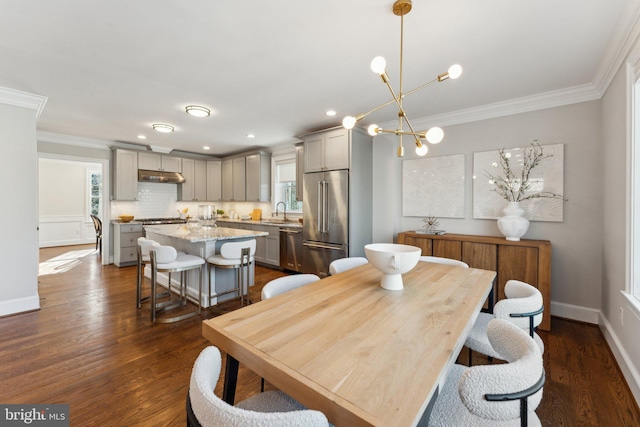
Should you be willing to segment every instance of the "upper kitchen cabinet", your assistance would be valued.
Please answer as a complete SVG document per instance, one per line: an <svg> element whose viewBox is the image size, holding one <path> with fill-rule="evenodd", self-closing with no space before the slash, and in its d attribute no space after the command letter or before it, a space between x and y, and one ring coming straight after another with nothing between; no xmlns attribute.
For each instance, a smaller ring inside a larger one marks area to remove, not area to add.
<svg viewBox="0 0 640 427"><path fill-rule="evenodd" d="M351 132L352 131L342 128L343 127L309 135L304 137L304 169L305 173L331 170L346 169L350 168L349 147Z"/></svg>
<svg viewBox="0 0 640 427"><path fill-rule="evenodd" d="M178 157L162 155L161 154L146 152L138 152L138 169L171 172L182 172L182 158Z"/></svg>
<svg viewBox="0 0 640 427"><path fill-rule="evenodd" d="M245 157L235 157L233 158L222 160L222 197L223 201L246 201L246 170Z"/></svg>
<svg viewBox="0 0 640 427"><path fill-rule="evenodd" d="M206 185L207 201L222 201L222 160L215 160L213 161L206 161L206 169L207 183Z"/></svg>
<svg viewBox="0 0 640 427"><path fill-rule="evenodd" d="M138 168L138 152L129 150L115 149L113 159L113 200L132 201L137 200Z"/></svg>
<svg viewBox="0 0 640 427"><path fill-rule="evenodd" d="M184 158L182 160L182 173L186 181L178 186L178 201L203 201L207 200L207 162L204 160L199 160Z"/></svg>
<svg viewBox="0 0 640 427"><path fill-rule="evenodd" d="M246 201L269 202L271 199L271 155L263 152L246 156Z"/></svg>
<svg viewBox="0 0 640 427"><path fill-rule="evenodd" d="M297 187L296 195L296 200L301 202L303 199L303 179L305 171L304 156L304 143L300 143L296 145L296 189Z"/></svg>

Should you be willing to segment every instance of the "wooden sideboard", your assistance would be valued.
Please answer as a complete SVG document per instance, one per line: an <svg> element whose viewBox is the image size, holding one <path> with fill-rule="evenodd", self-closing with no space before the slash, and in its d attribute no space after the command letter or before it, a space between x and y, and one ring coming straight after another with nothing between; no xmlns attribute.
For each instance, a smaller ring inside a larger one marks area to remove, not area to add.
<svg viewBox="0 0 640 427"><path fill-rule="evenodd" d="M413 232L403 232L398 234L398 243L416 246L422 249L422 255L437 256L461 260L473 267L497 272L495 296L496 302L504 298L504 286L507 281L513 279L523 281L539 289L542 294L544 305L543 321L538 327L546 332L550 330L551 253L551 245L549 241L537 240L531 240L509 241L501 237L452 234L439 235L425 234Z"/></svg>

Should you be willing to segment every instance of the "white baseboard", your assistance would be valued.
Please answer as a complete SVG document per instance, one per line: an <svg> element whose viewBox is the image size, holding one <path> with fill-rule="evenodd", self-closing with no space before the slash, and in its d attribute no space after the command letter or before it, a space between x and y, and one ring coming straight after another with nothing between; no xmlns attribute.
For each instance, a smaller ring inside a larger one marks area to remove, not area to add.
<svg viewBox="0 0 640 427"><path fill-rule="evenodd" d="M640 374L638 371L639 367L635 366L633 361L625 350L611 325L604 315L601 314L599 326L613 354L639 407L640 405Z"/></svg>
<svg viewBox="0 0 640 427"><path fill-rule="evenodd" d="M551 304L551 315L578 321L599 325L600 310L570 304L560 303L552 301Z"/></svg>
<svg viewBox="0 0 640 427"><path fill-rule="evenodd" d="M10 300L0 302L0 317L5 316L16 314L24 312L36 310L40 309L40 302L39 295L37 294L32 296Z"/></svg>

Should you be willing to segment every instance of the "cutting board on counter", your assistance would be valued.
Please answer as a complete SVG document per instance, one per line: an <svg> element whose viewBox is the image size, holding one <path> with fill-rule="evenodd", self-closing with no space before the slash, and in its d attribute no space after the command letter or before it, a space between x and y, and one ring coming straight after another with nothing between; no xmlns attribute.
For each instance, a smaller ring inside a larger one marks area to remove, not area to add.
<svg viewBox="0 0 640 427"><path fill-rule="evenodd" d="M259 221L261 220L262 210L260 209L255 209L252 211L251 218L254 221Z"/></svg>

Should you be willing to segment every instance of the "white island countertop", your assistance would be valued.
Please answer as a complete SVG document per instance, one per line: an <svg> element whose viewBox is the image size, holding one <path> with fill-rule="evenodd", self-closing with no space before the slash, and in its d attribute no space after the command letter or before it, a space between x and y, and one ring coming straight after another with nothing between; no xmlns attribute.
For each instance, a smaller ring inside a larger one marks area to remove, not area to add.
<svg viewBox="0 0 640 427"><path fill-rule="evenodd" d="M154 233L170 237L182 239L189 242L210 242L264 236L268 235L269 233L262 231L247 230L218 227L209 228L203 227L196 230L189 229L186 224L166 224L162 225L148 225L144 226L145 230Z"/></svg>

